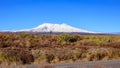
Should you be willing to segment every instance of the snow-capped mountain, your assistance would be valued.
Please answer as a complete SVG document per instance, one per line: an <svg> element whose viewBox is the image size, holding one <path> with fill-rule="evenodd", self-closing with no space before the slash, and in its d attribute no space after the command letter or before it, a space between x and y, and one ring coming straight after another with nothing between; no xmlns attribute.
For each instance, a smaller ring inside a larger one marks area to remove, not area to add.
<svg viewBox="0 0 120 68"><path fill-rule="evenodd" d="M91 33L97 33L95 32L89 31L81 29L76 28L66 24L55 24L46 23L42 24L37 27L30 29L18 30L21 31L34 32L78 32Z"/></svg>

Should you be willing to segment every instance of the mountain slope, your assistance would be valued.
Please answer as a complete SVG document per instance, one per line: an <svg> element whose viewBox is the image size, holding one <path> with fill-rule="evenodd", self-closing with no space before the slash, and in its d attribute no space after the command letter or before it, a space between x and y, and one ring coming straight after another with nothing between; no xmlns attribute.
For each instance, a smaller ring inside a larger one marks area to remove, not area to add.
<svg viewBox="0 0 120 68"><path fill-rule="evenodd" d="M85 30L76 28L66 24L55 24L45 23L41 25L40 25L37 27L30 29L21 30L19 31L24 31L37 32L78 32L91 33L96 33L94 32Z"/></svg>

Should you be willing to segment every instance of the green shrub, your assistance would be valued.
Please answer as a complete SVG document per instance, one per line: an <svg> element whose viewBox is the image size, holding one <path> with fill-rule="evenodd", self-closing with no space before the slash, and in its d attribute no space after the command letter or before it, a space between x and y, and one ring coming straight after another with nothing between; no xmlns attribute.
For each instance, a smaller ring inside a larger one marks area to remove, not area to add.
<svg viewBox="0 0 120 68"><path fill-rule="evenodd" d="M63 34L59 36L58 36L57 40L60 42L77 42L79 40L79 36L75 35L71 35Z"/></svg>
<svg viewBox="0 0 120 68"><path fill-rule="evenodd" d="M23 33L20 33L20 36L23 38L27 37L28 35L29 37L29 34L25 32L21 32Z"/></svg>

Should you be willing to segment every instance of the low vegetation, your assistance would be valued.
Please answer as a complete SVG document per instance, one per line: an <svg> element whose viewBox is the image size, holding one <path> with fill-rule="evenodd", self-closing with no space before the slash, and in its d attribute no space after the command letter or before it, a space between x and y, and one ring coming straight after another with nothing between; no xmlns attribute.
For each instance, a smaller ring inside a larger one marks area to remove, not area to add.
<svg viewBox="0 0 120 68"><path fill-rule="evenodd" d="M87 35L69 34L52 34L54 35L48 34L31 34L24 32L22 33L0 33L0 64L3 65L14 65L31 64L46 64L63 63L79 62L92 61L109 60L111 60L120 59L120 36L102 35Z"/></svg>

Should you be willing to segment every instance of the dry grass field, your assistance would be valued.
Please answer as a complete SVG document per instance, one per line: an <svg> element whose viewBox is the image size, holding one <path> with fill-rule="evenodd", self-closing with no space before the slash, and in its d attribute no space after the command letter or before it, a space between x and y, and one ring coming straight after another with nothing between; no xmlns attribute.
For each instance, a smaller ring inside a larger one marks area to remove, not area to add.
<svg viewBox="0 0 120 68"><path fill-rule="evenodd" d="M69 34L52 34L54 35L48 34L31 34L23 32L24 33L17 33L19 34L11 33L0 33L0 65L18 65L35 64L61 64L66 63L81 62L94 61L111 60L116 60L120 59L120 36L104 35L87 35Z"/></svg>

